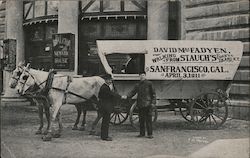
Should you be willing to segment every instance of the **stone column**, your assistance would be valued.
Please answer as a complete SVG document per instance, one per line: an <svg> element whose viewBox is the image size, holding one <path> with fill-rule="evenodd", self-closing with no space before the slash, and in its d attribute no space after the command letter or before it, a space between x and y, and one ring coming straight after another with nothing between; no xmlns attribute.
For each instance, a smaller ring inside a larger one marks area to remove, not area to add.
<svg viewBox="0 0 250 158"><path fill-rule="evenodd" d="M74 74L77 74L78 68L78 26L79 6L79 2L77 1L60 1L58 9L58 33L71 33L75 35L75 59Z"/></svg>
<svg viewBox="0 0 250 158"><path fill-rule="evenodd" d="M23 1L17 0L7 0L6 3L6 39L15 39L17 43L16 50L16 64L24 60L24 41L23 22ZM17 93L16 95L16 90L14 89L9 88L8 83L9 80L11 75L11 72L7 71L4 71L4 95L2 100L3 102L8 101L20 101L24 99L17 98L20 96Z"/></svg>
<svg viewBox="0 0 250 158"><path fill-rule="evenodd" d="M167 40L168 38L168 14L169 14L168 10L169 5L168 4L168 0L148 0L148 10L147 12L148 22L147 39L152 40Z"/></svg>
<svg viewBox="0 0 250 158"><path fill-rule="evenodd" d="M6 38L9 39L16 39L17 43L17 47L16 52L17 52L16 57L16 64L17 64L22 61L24 61L24 54L25 56L24 49L24 40L23 21L23 2L19 0L7 0L6 3Z"/></svg>

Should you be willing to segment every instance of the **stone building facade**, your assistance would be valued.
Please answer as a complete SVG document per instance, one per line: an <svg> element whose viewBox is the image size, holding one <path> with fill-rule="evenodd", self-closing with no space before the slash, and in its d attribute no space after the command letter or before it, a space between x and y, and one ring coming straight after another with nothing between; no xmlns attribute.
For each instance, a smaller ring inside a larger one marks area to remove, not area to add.
<svg viewBox="0 0 250 158"><path fill-rule="evenodd" d="M31 62L34 68L43 68L48 69L53 67L51 52L52 34L57 33L71 33L75 35L74 45L75 49L73 55L74 61L72 70L61 70L68 74L81 74L84 72L91 74L98 74L101 70L100 62L96 54L96 39L112 39L116 40L125 39L142 40L140 39L175 40L220 40L227 41L238 40L243 42L244 46L244 50L243 57L238 70L235 76L230 93L232 116L249 119L249 109L250 105L249 92L250 87L249 78L250 71L249 64L249 0L155 0L133 0L93 0L71 1L34 1L2 0L0 8L0 40L9 39L17 39L17 46L16 63L25 60ZM9 72L5 72L4 82L8 81Z"/></svg>

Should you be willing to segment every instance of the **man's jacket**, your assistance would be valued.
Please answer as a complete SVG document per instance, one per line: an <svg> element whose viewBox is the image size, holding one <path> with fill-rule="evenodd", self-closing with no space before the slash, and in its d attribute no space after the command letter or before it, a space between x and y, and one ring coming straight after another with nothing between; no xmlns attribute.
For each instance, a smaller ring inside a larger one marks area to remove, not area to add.
<svg viewBox="0 0 250 158"><path fill-rule="evenodd" d="M99 110L102 111L110 113L112 112L116 103L117 99L120 99L121 98L120 95L110 90L109 86L107 84L103 84L101 87L98 95L99 99Z"/></svg>
<svg viewBox="0 0 250 158"><path fill-rule="evenodd" d="M156 96L155 91L153 87L152 82L147 80L142 80L144 81L140 81L128 95L129 98L135 96L133 95L137 94L137 107L141 108L142 107L148 107L156 104Z"/></svg>

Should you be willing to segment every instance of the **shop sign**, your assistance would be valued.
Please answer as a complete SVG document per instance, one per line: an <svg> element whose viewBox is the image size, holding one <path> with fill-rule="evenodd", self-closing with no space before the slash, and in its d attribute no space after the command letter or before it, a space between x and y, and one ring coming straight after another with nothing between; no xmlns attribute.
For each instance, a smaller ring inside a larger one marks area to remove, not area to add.
<svg viewBox="0 0 250 158"><path fill-rule="evenodd" d="M72 34L66 33L68 34L56 34L52 35L53 40L53 64L55 69L73 69L74 61L74 35Z"/></svg>

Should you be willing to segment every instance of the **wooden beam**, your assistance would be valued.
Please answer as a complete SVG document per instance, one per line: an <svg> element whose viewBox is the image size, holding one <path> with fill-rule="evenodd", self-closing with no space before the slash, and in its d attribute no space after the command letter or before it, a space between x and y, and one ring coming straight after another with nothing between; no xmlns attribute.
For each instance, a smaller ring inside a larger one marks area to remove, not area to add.
<svg viewBox="0 0 250 158"><path fill-rule="evenodd" d="M83 6L82 12L86 12L87 10L96 0L91 0L84 8Z"/></svg>
<svg viewBox="0 0 250 158"><path fill-rule="evenodd" d="M144 7L135 0L130 1L136 6L142 10L142 11L146 11L146 8Z"/></svg>
<svg viewBox="0 0 250 158"><path fill-rule="evenodd" d="M34 4L33 2L28 4L30 4L30 5L24 17L24 21L26 19L29 14L29 13L31 9ZM34 7L33 10L34 12Z"/></svg>

